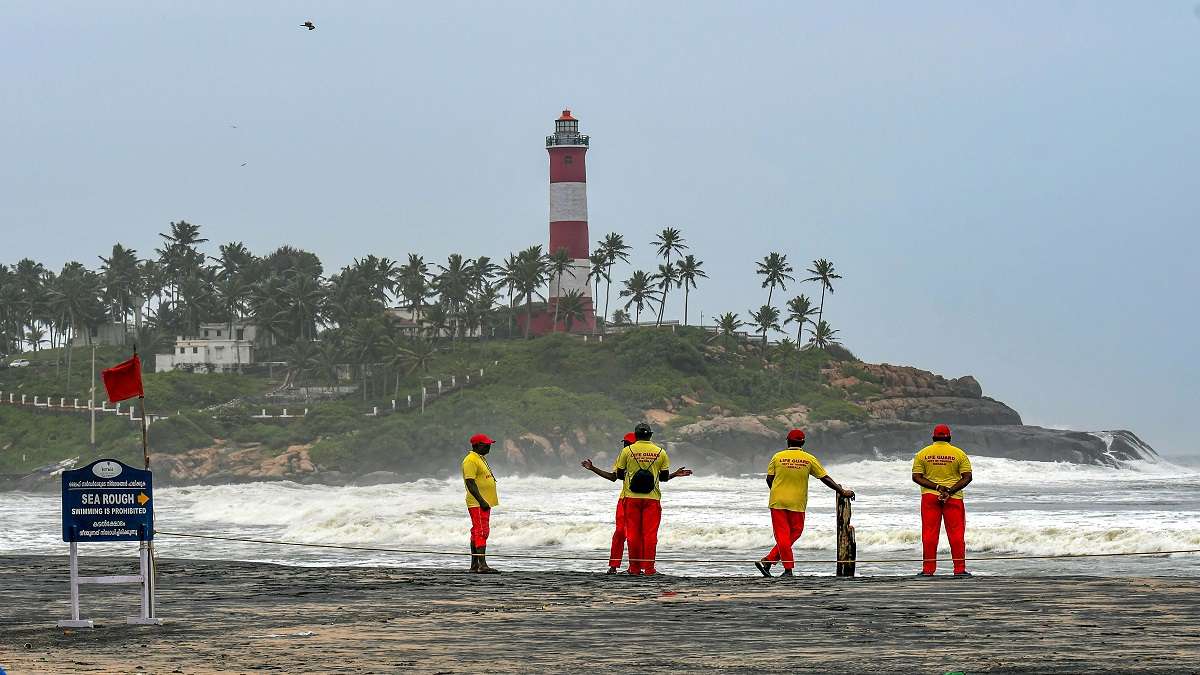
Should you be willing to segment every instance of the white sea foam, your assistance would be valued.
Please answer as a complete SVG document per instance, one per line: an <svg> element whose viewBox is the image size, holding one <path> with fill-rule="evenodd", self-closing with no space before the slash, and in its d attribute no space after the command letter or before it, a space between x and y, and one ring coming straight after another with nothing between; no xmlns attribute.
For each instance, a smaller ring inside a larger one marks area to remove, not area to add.
<svg viewBox="0 0 1200 675"><path fill-rule="evenodd" d="M968 490L968 549L975 555L1109 553L1200 548L1200 472L1161 463L1137 462L1124 469L979 457L974 459L976 481ZM159 489L156 495L158 529L352 546L456 551L464 548L468 526L460 480L427 480L368 487L302 486L288 482ZM604 557L612 535L617 486L586 475L569 477L500 477L501 504L492 518L492 551ZM728 478L696 476L665 485L660 546L661 556L747 557L760 555L772 544L763 478ZM919 549L918 490L911 482L908 460L870 460L828 466L833 477L858 492L854 518L861 560L913 556ZM163 538L160 549L166 555L281 561L305 564L398 564L394 555ZM5 506L10 528L0 533L0 552L60 553L57 495L9 495ZM834 547L833 497L826 487L813 480L805 534L796 547L809 559L827 559ZM1155 569L1164 573L1195 573L1200 556L1182 556L1170 566ZM97 554L115 550L96 545Z"/></svg>

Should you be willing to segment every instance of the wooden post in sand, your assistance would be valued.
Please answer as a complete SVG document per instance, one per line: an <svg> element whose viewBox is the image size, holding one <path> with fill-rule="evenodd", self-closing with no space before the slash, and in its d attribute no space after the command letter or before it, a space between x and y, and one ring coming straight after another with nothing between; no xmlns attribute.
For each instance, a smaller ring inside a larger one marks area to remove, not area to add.
<svg viewBox="0 0 1200 675"><path fill-rule="evenodd" d="M837 495L836 503L837 560L841 562L836 563L836 577L853 577L855 573L856 545L854 531L854 527L850 524L852 511L850 498Z"/></svg>

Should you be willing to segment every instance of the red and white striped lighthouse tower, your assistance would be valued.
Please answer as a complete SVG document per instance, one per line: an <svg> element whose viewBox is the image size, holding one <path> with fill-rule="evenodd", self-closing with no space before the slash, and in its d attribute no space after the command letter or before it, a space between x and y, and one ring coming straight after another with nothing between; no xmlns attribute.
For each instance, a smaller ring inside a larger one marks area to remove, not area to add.
<svg viewBox="0 0 1200 675"><path fill-rule="evenodd" d="M576 290L582 294L586 308L586 318L582 321L576 320L571 328L575 331L591 331L596 328L591 287L588 276L590 270L585 161L585 155L589 145L589 137L579 133L579 123L569 110L563 110L562 114L555 122L555 133L546 137L546 146L549 156L549 215L550 239L548 254L565 248L573 260L572 271L550 281L549 314L537 322L538 333L551 330L555 304L559 297ZM561 316L559 330L566 329Z"/></svg>

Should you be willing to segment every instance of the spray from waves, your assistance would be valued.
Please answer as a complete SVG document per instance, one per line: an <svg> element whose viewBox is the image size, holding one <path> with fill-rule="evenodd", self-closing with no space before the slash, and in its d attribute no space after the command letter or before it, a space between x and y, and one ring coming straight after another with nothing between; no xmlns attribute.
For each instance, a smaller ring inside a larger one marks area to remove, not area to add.
<svg viewBox="0 0 1200 675"><path fill-rule="evenodd" d="M159 501L173 506L159 511L161 528L202 533L244 535L310 543L444 550L462 549L467 533L461 484L456 478L367 487L330 487L275 483L165 489ZM980 479L975 508L969 514L968 547L975 553L1040 555L1135 552L1200 547L1200 522L1192 511L1180 510L1168 518L1160 511L1112 511L1123 506L1091 496L1056 504L1058 490L1042 491L1045 484L1071 481L1096 486L1110 494L1109 486L1129 473L1154 493L1173 480L1171 476L1098 467L981 458L981 475L1008 482L997 485ZM612 538L616 487L601 480L578 478L502 478L502 504L492 524L491 542L509 552L604 555ZM760 552L772 544L762 479L698 478L673 484L666 498L660 544L664 556ZM835 476L862 490L855 516L860 558L915 556L920 536L907 462L873 460L837 466ZM831 507L815 482L806 531L797 548L826 558L835 547ZM1002 498L1011 502L1000 511L985 507ZM1033 479L1039 487L1031 491L1026 485Z"/></svg>

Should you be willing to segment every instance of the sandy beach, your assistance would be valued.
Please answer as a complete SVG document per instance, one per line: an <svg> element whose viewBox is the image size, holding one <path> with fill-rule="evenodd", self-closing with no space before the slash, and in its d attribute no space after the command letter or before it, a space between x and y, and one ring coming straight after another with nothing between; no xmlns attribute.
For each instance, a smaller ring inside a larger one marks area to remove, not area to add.
<svg viewBox="0 0 1200 675"><path fill-rule="evenodd" d="M765 672L1194 672L1200 662L1200 578L977 577L972 579L890 577L847 580L828 577L652 578L538 572L480 576L445 570L369 568L303 568L216 561L160 560L159 615L167 622L162 628L125 626L124 617L137 613L133 587L84 587L84 616L98 622L93 631L63 631L54 622L68 615L65 558L1 556L0 663L10 673L193 673L262 671L342 673L437 672L556 672L583 668L599 672L704 671ZM125 560L86 559L81 573L114 573L131 566Z"/></svg>

